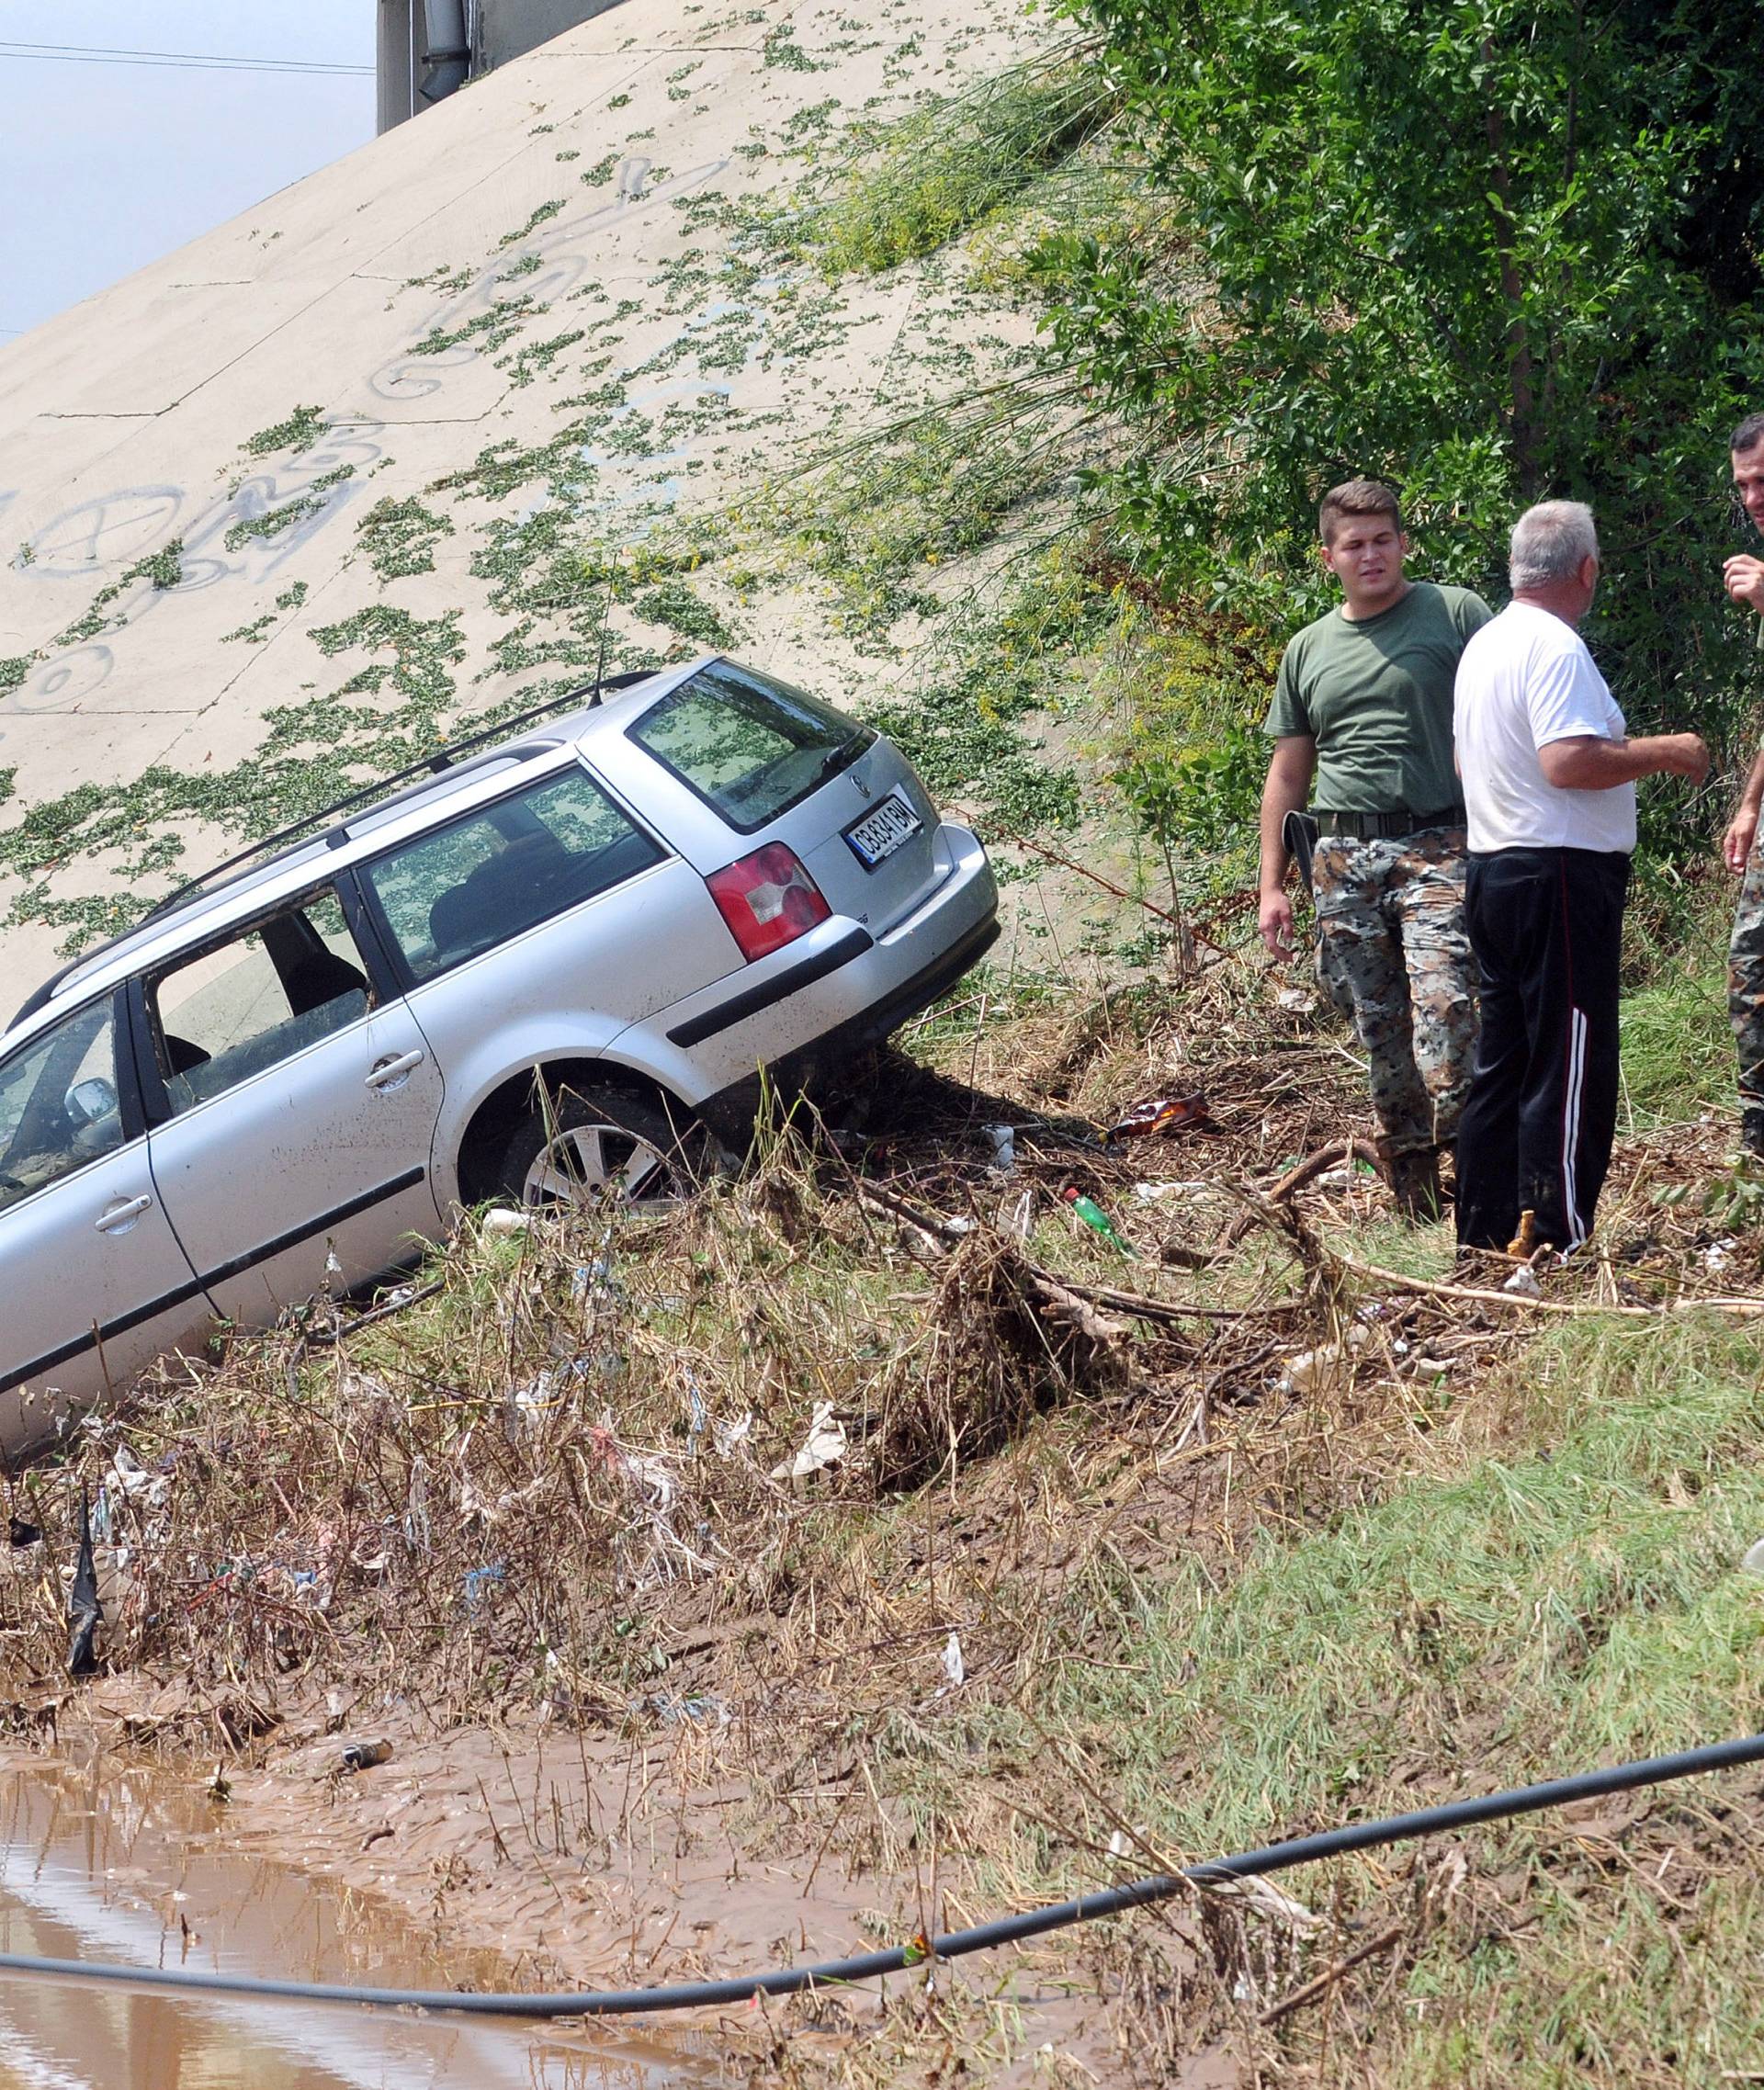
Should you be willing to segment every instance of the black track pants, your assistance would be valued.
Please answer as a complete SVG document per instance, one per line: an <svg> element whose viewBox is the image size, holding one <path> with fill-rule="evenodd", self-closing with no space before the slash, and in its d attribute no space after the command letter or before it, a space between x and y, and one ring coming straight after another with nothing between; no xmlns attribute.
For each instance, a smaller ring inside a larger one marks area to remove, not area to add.
<svg viewBox="0 0 1764 2090"><path fill-rule="evenodd" d="M1535 1211L1538 1237L1566 1250L1586 1240L1611 1157L1618 1089L1619 942L1630 863L1627 854L1566 849L1515 849L1468 857L1465 921L1482 975L1481 1034L1475 1070L1457 1139L1456 1231L1461 1247L1505 1248L1524 1209Z"/></svg>

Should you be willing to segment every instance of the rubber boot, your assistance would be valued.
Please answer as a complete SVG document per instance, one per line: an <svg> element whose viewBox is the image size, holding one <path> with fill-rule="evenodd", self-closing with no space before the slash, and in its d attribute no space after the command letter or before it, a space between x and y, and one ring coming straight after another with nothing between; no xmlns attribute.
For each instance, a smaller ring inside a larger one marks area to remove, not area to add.
<svg viewBox="0 0 1764 2090"><path fill-rule="evenodd" d="M1444 1211L1437 1147L1387 1152L1385 1157L1385 1175L1400 1215L1415 1224L1427 1225L1438 1222Z"/></svg>
<svg viewBox="0 0 1764 2090"><path fill-rule="evenodd" d="M1764 1160L1764 1103L1747 1102L1742 1107L1740 1133L1740 1147L1745 1153Z"/></svg>

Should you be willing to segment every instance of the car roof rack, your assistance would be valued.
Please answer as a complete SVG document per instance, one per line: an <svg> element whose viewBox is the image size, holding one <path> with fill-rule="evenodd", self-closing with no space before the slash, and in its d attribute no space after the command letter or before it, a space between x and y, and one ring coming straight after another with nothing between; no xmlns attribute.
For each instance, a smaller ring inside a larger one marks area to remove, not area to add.
<svg viewBox="0 0 1764 2090"><path fill-rule="evenodd" d="M427 773L437 776L454 765L460 755L540 718L567 708L593 707L605 690L624 688L650 679L658 670L640 670L604 677L441 747L414 763L346 795L316 812L271 833L179 887L148 910L136 925L137 929L179 908L219 878L251 863L253 859L289 844L345 813L358 809L392 787Z"/></svg>
<svg viewBox="0 0 1764 2090"><path fill-rule="evenodd" d="M240 875L259 857L273 863L275 853L291 854L302 839L344 814L357 810L409 780L421 777L431 781L454 766L462 755L556 712L597 706L605 692L632 687L664 671L651 668L605 675L445 745L398 772L372 782L239 851L178 887L150 908L129 928L82 953L55 972L17 1010L6 1027L10 1030L45 1005L65 979L156 921L185 907L232 875Z"/></svg>

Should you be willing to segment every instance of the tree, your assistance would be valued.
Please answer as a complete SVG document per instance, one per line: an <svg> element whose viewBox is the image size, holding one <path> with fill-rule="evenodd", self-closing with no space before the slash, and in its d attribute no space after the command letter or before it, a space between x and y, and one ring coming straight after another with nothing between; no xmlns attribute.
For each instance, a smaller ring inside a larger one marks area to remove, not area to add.
<svg viewBox="0 0 1764 2090"><path fill-rule="evenodd" d="M1747 706L1751 634L1719 591L1719 560L1741 543L1725 485L1725 436L1742 412L1764 404L1764 298L1758 245L1764 202L1764 74L1736 9L1684 0L1070 0L1102 29L1102 62L1124 104L1160 209L1153 218L1049 241L1041 263L1057 297L1051 345L1127 423L1135 444L1110 476L1117 525L1132 558L1170 591L1228 604L1285 630L1324 601L1310 548L1315 502L1329 482L1365 470L1402 487L1425 572L1501 592L1507 527L1527 501L1561 494L1592 503L1607 552L1607 582L1590 638L1636 724L1668 713L1731 738Z"/></svg>

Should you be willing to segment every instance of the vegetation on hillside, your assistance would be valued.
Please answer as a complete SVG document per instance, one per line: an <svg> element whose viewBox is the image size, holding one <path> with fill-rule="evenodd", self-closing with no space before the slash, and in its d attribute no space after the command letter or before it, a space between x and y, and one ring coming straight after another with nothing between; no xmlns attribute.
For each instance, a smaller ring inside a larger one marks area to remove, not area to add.
<svg viewBox="0 0 1764 2090"><path fill-rule="evenodd" d="M1602 525L1608 575L1590 638L1632 718L1694 725L1741 754L1755 699L1752 619L1725 603L1720 562L1744 540L1725 484L1727 432L1758 403L1764 313L1758 241L1764 194L1764 85L1730 10L1705 0L1589 9L1582 0L1426 0L1304 7L1272 0L1072 0L1103 40L1098 66L1124 107L1116 150L1142 154L1144 189L1125 222L1076 225L1047 237L1036 257L1055 353L1125 424L1126 446L1102 475L1124 555L1171 593L1223 603L1283 634L1328 595L1309 547L1315 500L1331 481L1363 470L1395 480L1407 496L1422 571L1502 593L1506 527L1524 503L1554 494L1589 500ZM1662 814L1654 842L1675 843Z"/></svg>

